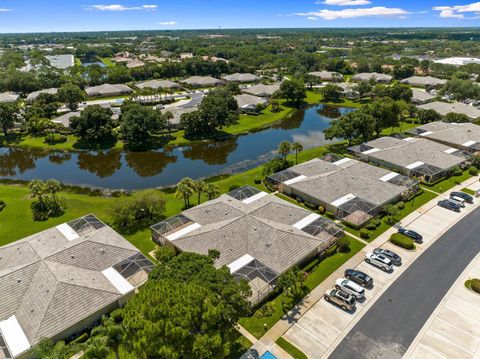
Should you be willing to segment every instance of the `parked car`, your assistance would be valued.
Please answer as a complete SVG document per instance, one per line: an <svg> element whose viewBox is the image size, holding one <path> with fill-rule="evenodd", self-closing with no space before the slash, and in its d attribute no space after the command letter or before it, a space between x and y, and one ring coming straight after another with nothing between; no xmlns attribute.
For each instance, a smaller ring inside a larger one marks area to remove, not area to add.
<svg viewBox="0 0 480 359"><path fill-rule="evenodd" d="M422 243L423 241L423 236L419 234L419 233L412 230L407 229L402 227L398 229L398 233L399 233L411 238L414 242L418 243Z"/></svg>
<svg viewBox="0 0 480 359"><path fill-rule="evenodd" d="M336 280L336 282L335 289L344 291L349 294L354 296L357 300L363 298L365 294L365 289L360 286L352 281L345 278L340 278Z"/></svg>
<svg viewBox="0 0 480 359"><path fill-rule="evenodd" d="M385 256L386 257L391 260L394 265L401 265L402 261L401 257L397 254L394 252L387 249L379 248L375 248L377 249L374 249L373 253Z"/></svg>
<svg viewBox="0 0 480 359"><path fill-rule="evenodd" d="M373 279L365 273L361 271L353 269L347 269L344 274L346 278L364 287L369 287L373 285Z"/></svg>
<svg viewBox="0 0 480 359"><path fill-rule="evenodd" d="M465 200L462 198L454 196L451 196L448 200L455 203L456 204L460 207L463 208L465 207Z"/></svg>
<svg viewBox="0 0 480 359"><path fill-rule="evenodd" d="M459 206L453 202L450 201L445 199L446 200L441 200L437 202L438 206L451 210L456 212L460 212L460 206Z"/></svg>
<svg viewBox="0 0 480 359"><path fill-rule="evenodd" d="M473 202L473 196L470 195L464 192L459 191L455 191L450 193L450 197L459 197L464 199L466 203L472 204Z"/></svg>
<svg viewBox="0 0 480 359"><path fill-rule="evenodd" d="M344 291L335 289L330 289L325 292L324 297L327 302L330 302L335 304L339 306L344 310L352 310L354 309L356 305L356 301L355 297L349 294Z"/></svg>
<svg viewBox="0 0 480 359"><path fill-rule="evenodd" d="M392 270L393 266L393 262L388 258L382 255L373 253L374 252L370 252L366 254L365 259L366 262L373 265L378 267L384 271L388 271Z"/></svg>

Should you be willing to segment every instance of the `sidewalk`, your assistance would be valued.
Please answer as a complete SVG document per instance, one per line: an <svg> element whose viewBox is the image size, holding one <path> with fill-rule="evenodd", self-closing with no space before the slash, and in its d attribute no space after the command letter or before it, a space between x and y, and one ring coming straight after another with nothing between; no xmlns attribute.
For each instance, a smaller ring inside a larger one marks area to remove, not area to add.
<svg viewBox="0 0 480 359"><path fill-rule="evenodd" d="M404 357L405 359L422 358L442 359L447 358L480 358L480 294L475 293L464 286L464 282L468 279L473 278L480 278L480 253L470 264L460 276L429 319L409 348Z"/></svg>
<svg viewBox="0 0 480 359"><path fill-rule="evenodd" d="M381 294L406 268L413 261L437 239L457 222L480 205L480 200L466 208L460 213L454 213L437 206L438 200L445 196L451 191L460 190L466 187L480 187L477 177L473 177L429 202L410 214L401 221L402 225L418 231L424 235L424 243L417 246L417 251L413 252L405 251L389 243L388 240L391 234L397 231L393 228L389 229L370 243L361 251L344 264L318 286L303 300L270 329L264 336L254 343L252 348L261 355L272 347L277 339L287 333L286 338L311 357L317 358L331 352L348 331L351 326L359 319ZM345 318L340 309L321 301L324 292L333 286L337 278L342 277L345 269L358 267L362 270L375 274L375 279L379 279L377 288L367 295L367 302L359 304L359 310ZM393 275L385 277L383 272L363 262L365 253L381 246L395 250L404 257L404 265L396 269ZM303 319L308 312L314 307L312 314ZM328 320L322 320L328 316ZM303 323L298 323L302 319Z"/></svg>

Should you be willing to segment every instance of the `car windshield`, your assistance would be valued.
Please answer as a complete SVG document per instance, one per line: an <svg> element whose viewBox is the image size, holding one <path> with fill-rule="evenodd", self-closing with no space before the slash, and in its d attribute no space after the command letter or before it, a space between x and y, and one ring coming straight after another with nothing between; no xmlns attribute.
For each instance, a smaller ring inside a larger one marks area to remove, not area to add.
<svg viewBox="0 0 480 359"><path fill-rule="evenodd" d="M338 291L337 295L338 293L338 297L339 296L343 298L348 299L349 295L349 294L343 291Z"/></svg>

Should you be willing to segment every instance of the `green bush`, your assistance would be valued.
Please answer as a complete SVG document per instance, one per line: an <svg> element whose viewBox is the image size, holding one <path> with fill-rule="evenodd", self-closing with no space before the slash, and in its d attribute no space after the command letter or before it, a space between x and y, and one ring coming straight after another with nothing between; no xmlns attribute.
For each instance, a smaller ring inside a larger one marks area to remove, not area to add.
<svg viewBox="0 0 480 359"><path fill-rule="evenodd" d="M461 176L463 173L461 169L462 168L456 167L452 169L452 172L451 172L453 176Z"/></svg>
<svg viewBox="0 0 480 359"><path fill-rule="evenodd" d="M396 206L397 208L401 210L405 208L405 203L402 201L401 201L397 203Z"/></svg>
<svg viewBox="0 0 480 359"><path fill-rule="evenodd" d="M344 237L339 239L338 239L336 243L338 252L343 253L348 253L350 250L350 243L348 239Z"/></svg>
<svg viewBox="0 0 480 359"><path fill-rule="evenodd" d="M384 219L384 222L388 225L390 226L393 225L399 221L394 217L390 216L386 216Z"/></svg>
<svg viewBox="0 0 480 359"><path fill-rule="evenodd" d="M470 167L468 171L470 175L475 176L477 176L479 171L478 170L477 168L472 166L473 167Z"/></svg>
<svg viewBox="0 0 480 359"><path fill-rule="evenodd" d="M0 200L0 212L6 207L6 203L2 200Z"/></svg>
<svg viewBox="0 0 480 359"><path fill-rule="evenodd" d="M406 249L411 250L415 249L415 245L412 239L406 236L399 233L393 233L390 238L390 242L396 245Z"/></svg>
<svg viewBox="0 0 480 359"><path fill-rule="evenodd" d="M361 228L360 231L360 237L363 239L368 239L370 238L370 234L369 230L365 228Z"/></svg>
<svg viewBox="0 0 480 359"><path fill-rule="evenodd" d="M375 223L368 223L365 228L372 231L375 230L376 230L377 227Z"/></svg>
<svg viewBox="0 0 480 359"><path fill-rule="evenodd" d="M377 218L373 219L370 223L374 224L377 228L381 225L381 220Z"/></svg>
<svg viewBox="0 0 480 359"><path fill-rule="evenodd" d="M477 293L479 293L480 295L480 279L472 279L470 282L471 289Z"/></svg>
<svg viewBox="0 0 480 359"><path fill-rule="evenodd" d="M271 316L275 311L275 306L273 302L267 302L254 313L254 317L258 318L262 318Z"/></svg>
<svg viewBox="0 0 480 359"><path fill-rule="evenodd" d="M67 141L67 137L64 135L56 133L49 133L45 138L45 142L50 144L57 143L63 143Z"/></svg>
<svg viewBox="0 0 480 359"><path fill-rule="evenodd" d="M318 208L318 212L322 215L324 215L326 212L326 210L324 206L320 205Z"/></svg>

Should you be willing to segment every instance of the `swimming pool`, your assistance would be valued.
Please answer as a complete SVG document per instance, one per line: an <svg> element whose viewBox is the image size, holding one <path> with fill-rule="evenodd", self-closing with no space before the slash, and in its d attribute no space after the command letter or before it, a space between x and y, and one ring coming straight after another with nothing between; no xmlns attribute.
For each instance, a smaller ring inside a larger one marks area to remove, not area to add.
<svg viewBox="0 0 480 359"><path fill-rule="evenodd" d="M260 358L261 359L279 359L270 352L268 351L264 353Z"/></svg>

